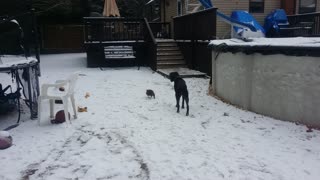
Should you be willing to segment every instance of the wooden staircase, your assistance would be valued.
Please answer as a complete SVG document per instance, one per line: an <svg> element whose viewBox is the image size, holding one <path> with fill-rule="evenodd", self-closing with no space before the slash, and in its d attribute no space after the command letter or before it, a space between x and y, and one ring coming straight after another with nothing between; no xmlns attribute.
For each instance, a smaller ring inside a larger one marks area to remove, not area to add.
<svg viewBox="0 0 320 180"><path fill-rule="evenodd" d="M179 48L174 40L169 40L171 39L167 40L157 40L157 69L174 68L180 68L187 67L186 63L182 54Z"/></svg>

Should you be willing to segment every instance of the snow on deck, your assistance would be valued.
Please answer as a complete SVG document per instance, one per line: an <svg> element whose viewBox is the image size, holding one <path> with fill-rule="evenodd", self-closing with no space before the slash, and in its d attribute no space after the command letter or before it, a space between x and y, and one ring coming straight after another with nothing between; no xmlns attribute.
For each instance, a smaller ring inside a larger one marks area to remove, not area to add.
<svg viewBox="0 0 320 180"><path fill-rule="evenodd" d="M275 179L290 180L299 180L303 179L316 180L320 178L320 132L316 130L308 133L305 126L278 120L242 110L227 104L207 95L209 79L191 78L186 79L190 96L190 116L185 116L185 108L180 113L176 113L175 100L173 85L168 79L152 71L148 68L105 68L103 72L98 68L86 68L85 54L62 54L60 55L41 55L41 83L51 83L58 79L62 79L74 71L81 71L76 92L76 102L78 106L87 107L89 112L78 113L78 119L72 121L72 125L61 124L57 125L49 124L49 103L44 103L42 126L38 126L36 120L29 120L25 114L20 125L10 131L14 145L8 149L0 151L0 179L10 180L23 179L84 179L141 179L160 180L179 179L204 180L241 179L254 180L258 179L269 180ZM154 89L156 99L149 99L145 93L146 89ZM0 74L1 83L11 83L10 77L6 74ZM55 110L62 109L61 105L57 105ZM0 116L0 125L3 121L4 117ZM87 91L91 97L85 98Z"/></svg>

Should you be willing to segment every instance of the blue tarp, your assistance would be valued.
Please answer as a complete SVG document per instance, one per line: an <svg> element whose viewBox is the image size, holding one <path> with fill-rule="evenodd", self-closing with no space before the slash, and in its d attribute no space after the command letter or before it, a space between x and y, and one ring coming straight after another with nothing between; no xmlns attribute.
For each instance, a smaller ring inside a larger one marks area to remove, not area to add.
<svg viewBox="0 0 320 180"><path fill-rule="evenodd" d="M263 27L248 13L249 12L243 11L237 10L239 11L233 11L231 15L231 18L237 21L250 25L255 27L256 31L260 31L265 34L265 31ZM238 32L243 30L243 28L235 26L234 25L234 29L237 33Z"/></svg>
<svg viewBox="0 0 320 180"><path fill-rule="evenodd" d="M201 3L206 9L209 8L213 7L212 2L211 4L211 0L199 0Z"/></svg>
<svg viewBox="0 0 320 180"><path fill-rule="evenodd" d="M217 10L217 15L221 18L226 22L235 26L237 25L243 27L249 28L251 31L256 32L257 30L255 26L251 24L249 24L245 22L237 21L237 19L234 19L229 17L218 11ZM211 0L199 0L199 1L202 5L203 6L207 9L208 8L212 8L213 6L211 2Z"/></svg>
<svg viewBox="0 0 320 180"><path fill-rule="evenodd" d="M239 28L244 28L242 27L248 28L252 31L255 32L257 31L256 27L253 24L245 22L242 22L238 20L227 16L222 13L221 13L217 11L217 16L223 19L223 21L225 21L227 23L232 25L233 26L237 26Z"/></svg>
<svg viewBox="0 0 320 180"><path fill-rule="evenodd" d="M257 32L261 34L258 36L263 36L265 35L265 31L263 27L248 13L245 11L234 11L231 16L232 17L229 17L218 11L217 12L217 16L227 23L231 24L234 27L235 31L236 32L237 32L239 36L242 36L242 33L239 33L244 30L244 28L249 29L253 32ZM213 6L210 0L199 0L199 1L206 9L214 7Z"/></svg>
<svg viewBox="0 0 320 180"><path fill-rule="evenodd" d="M273 33L279 34L280 28L280 26L287 26L289 24L288 21L286 13L283 9L277 9L268 14L268 15L265 19L265 21L264 28L268 35L269 34L275 34Z"/></svg>

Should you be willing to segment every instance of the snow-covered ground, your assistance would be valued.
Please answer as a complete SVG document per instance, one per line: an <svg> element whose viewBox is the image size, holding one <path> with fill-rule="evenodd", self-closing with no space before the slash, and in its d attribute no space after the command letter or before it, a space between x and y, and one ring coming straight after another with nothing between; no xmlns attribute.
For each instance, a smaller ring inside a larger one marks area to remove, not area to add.
<svg viewBox="0 0 320 180"><path fill-rule="evenodd" d="M86 59L85 54L63 54L59 55L42 55L41 60L41 83L49 83L65 77L73 71L82 71L77 85L76 96L77 105L89 108L87 112L78 113L78 119L72 121L72 125L60 124L50 124L48 103L44 104L42 126L38 126L37 121L28 119L27 109L23 115L21 125L11 130L14 145L8 149L0 150L0 180L35 179L55 180L66 179L119 179L182 180L186 179L199 180L227 179L234 180L318 180L320 176L320 132L316 130L308 133L306 127L288 122L284 122L236 108L207 95L209 79L192 78L186 79L190 96L190 116L185 116L185 108L180 113L176 113L173 85L169 80L147 68L103 68L86 68ZM9 120L0 115L0 128L2 129L15 122L16 118ZM145 93L146 89L154 89L156 99L148 99ZM7 74L0 74L0 82L10 82ZM56 110L62 109L61 105L57 105ZM87 91L91 97L85 98Z"/></svg>

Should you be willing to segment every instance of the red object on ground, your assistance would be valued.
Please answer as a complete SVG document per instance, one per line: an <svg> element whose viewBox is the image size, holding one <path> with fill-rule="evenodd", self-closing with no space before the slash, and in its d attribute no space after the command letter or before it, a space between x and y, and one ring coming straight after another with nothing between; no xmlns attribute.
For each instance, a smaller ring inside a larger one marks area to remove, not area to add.
<svg viewBox="0 0 320 180"><path fill-rule="evenodd" d="M0 150L8 148L12 145L12 137L10 135L6 135L6 133L0 133ZM1 132L5 132L7 131L3 131Z"/></svg>
<svg viewBox="0 0 320 180"><path fill-rule="evenodd" d="M50 123L57 124L65 122L65 117L64 110L61 110L57 112L55 116L55 119L50 121L52 122ZM70 120L70 113L68 113L69 117Z"/></svg>

